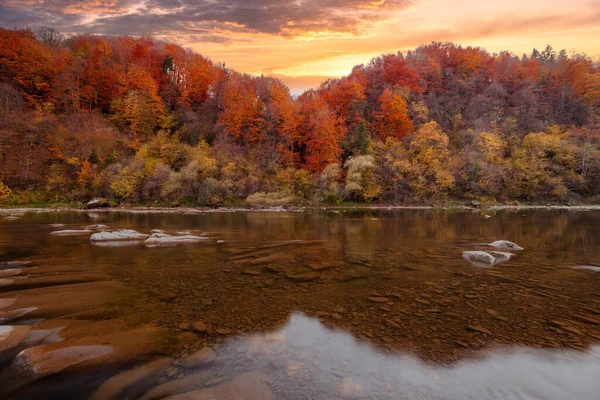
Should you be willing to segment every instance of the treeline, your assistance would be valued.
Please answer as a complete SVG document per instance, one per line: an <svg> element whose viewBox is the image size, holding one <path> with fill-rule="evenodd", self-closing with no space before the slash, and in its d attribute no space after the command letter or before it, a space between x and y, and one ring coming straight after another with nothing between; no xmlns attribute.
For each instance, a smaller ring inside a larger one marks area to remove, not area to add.
<svg viewBox="0 0 600 400"><path fill-rule="evenodd" d="M520 57L510 53L490 54L483 49L443 43L426 44L406 54L387 54L354 68L349 76L329 81L296 97L278 79L241 74L176 45L145 37L79 35L65 38L49 27L37 31L0 29L0 199L13 203L52 199L59 201L80 201L99 196L122 202L201 205L214 206L246 201L252 204L335 203L343 201L408 203L476 199L487 201L593 201L600 197L600 66L585 55L554 51L551 47Z"/></svg>

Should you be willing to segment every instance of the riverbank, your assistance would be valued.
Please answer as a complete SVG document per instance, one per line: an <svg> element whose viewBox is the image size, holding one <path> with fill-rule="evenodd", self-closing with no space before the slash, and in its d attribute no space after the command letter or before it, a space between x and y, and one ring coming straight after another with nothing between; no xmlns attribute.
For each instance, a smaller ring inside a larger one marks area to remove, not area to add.
<svg viewBox="0 0 600 400"><path fill-rule="evenodd" d="M197 207L146 207L142 206L126 207L118 207L89 209L78 207L61 206L57 207L0 207L0 214L9 215L29 213L56 212L70 211L75 212L96 212L105 213L118 212L123 213L186 214L223 213L244 212L298 212L321 211L342 212L346 211L359 210L389 211L394 210L492 210L572 210L577 211L600 210L600 205L596 204L578 205L484 205L476 207L465 205L352 205L330 206L309 206L301 207L297 206L283 207L221 207L217 208Z"/></svg>

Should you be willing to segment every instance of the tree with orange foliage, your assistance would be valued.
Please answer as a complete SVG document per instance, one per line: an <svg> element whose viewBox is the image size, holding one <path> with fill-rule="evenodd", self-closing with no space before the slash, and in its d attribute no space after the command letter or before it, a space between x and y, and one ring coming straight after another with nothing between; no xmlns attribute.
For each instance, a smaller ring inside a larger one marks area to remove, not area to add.
<svg viewBox="0 0 600 400"><path fill-rule="evenodd" d="M312 91L309 91L301 96L302 111L302 115L304 119L304 125L303 129L305 133L304 141L305 145L305 159L303 167L313 173L322 171L327 165L331 164L338 163L342 151L339 144L340 140L345 136L346 130L342 124L342 120L336 116L334 112L330 110L325 100Z"/></svg>
<svg viewBox="0 0 600 400"><path fill-rule="evenodd" d="M54 101L54 90L52 83L60 71L61 67L51 50L35 39L33 31L27 30L8 30L0 28L0 79L6 82L19 87L23 92L25 99L31 104L40 105Z"/></svg>
<svg viewBox="0 0 600 400"><path fill-rule="evenodd" d="M257 142L261 140L261 128L263 121L262 113L263 109L263 103L257 94L253 86L253 80L249 75L233 74L227 84L223 97L223 104L224 110L221 114L220 121L231 135L247 143Z"/></svg>
<svg viewBox="0 0 600 400"><path fill-rule="evenodd" d="M385 83L392 86L400 86L409 88L413 93L421 93L421 88L419 84L420 78L412 69L408 67L406 62L402 54L395 55L391 54L383 56L383 75L382 77Z"/></svg>
<svg viewBox="0 0 600 400"><path fill-rule="evenodd" d="M389 89L385 89L379 99L380 105L380 111L375 114L374 124L374 130L380 139L385 141L389 137L393 137L399 139L403 137L408 133L413 130L413 125L408 113L408 106L401 93L395 93Z"/></svg>

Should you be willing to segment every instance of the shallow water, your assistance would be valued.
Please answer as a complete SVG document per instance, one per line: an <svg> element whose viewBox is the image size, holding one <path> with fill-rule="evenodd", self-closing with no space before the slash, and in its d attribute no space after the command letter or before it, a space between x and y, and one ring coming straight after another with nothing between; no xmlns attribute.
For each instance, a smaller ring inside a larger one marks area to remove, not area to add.
<svg viewBox="0 0 600 400"><path fill-rule="evenodd" d="M257 398L267 398L262 389L281 399L371 398L376 399L591 399L599 393L600 348L600 301L600 211L540 210L467 211L452 210L338 211L334 212L247 212L196 214L141 214L94 212L29 213L18 218L0 219L0 281L0 361L0 393L7 398L88 398L112 375L128 382L112 398L140 398L172 381L170 395L190 391L192 398L234 398L237 386L249 397L254 387ZM169 247L147 247L142 242L91 244L89 234L51 235L56 230L80 230L91 224L105 224L111 229L133 229L144 234L159 228L172 235L182 232L207 237L203 242ZM462 258L462 251L499 250L486 245L505 238L525 248L509 260L492 266L470 263ZM213 348L217 359L202 367L184 368L180 361L206 346ZM168 366L134 379L131 369L165 356ZM194 330L190 323L202 321L207 329ZM17 260L32 261L29 265L6 265ZM21 365L35 365L35 373Z"/></svg>

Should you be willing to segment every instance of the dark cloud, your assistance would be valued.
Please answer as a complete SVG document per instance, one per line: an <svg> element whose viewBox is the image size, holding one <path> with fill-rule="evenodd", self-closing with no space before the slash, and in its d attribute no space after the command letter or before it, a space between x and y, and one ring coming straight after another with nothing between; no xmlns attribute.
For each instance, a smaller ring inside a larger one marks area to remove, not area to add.
<svg viewBox="0 0 600 400"><path fill-rule="evenodd" d="M404 7L410 0L230 0L95 0L91 1L73 0L0 0L0 25L10 27L14 26L35 28L45 24L66 33L145 34L180 36L186 40L193 38L217 42L219 35L229 32L258 33L289 37L312 32L350 33L355 34L364 33L373 22L388 17L390 11Z"/></svg>

